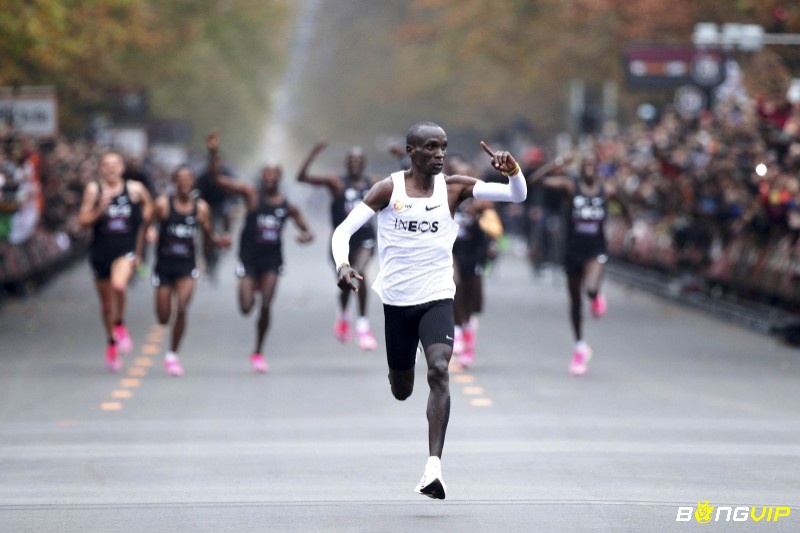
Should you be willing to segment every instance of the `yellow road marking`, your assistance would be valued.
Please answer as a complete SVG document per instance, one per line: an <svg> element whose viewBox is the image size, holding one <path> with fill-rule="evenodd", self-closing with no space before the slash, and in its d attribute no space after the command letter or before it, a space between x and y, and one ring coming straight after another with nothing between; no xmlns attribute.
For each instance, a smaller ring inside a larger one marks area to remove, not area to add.
<svg viewBox="0 0 800 533"><path fill-rule="evenodd" d="M160 346L157 344L144 344L141 348L141 353L147 355L154 355L160 353Z"/></svg>
<svg viewBox="0 0 800 533"><path fill-rule="evenodd" d="M147 375L147 370L146 368L138 367L132 367L128 368L127 373L129 376L138 377L143 377Z"/></svg>
<svg viewBox="0 0 800 533"><path fill-rule="evenodd" d="M475 407L488 407L492 405L492 400L488 398L474 398L470 400L470 405L474 406Z"/></svg>
<svg viewBox="0 0 800 533"><path fill-rule="evenodd" d="M151 356L160 353L164 335L167 330L165 327L155 324L147 336L148 343L142 344L140 350L143 357L138 357L134 359L133 365L128 368L126 373L130 377L124 377L120 379L120 389L116 389L111 392L111 397L116 400L121 400L133 398L133 393L130 389L140 387L142 378L146 376L150 367L154 364ZM107 401L100 404L100 408L104 411L119 411L123 409L123 403L119 401ZM59 425L71 425L72 421L58 421Z"/></svg>
<svg viewBox="0 0 800 533"><path fill-rule="evenodd" d="M470 374L457 373L451 377L454 383L466 385L462 387L462 393L473 398L470 399L470 405L474 407L489 407L493 403L491 399L483 396L485 392L484 387L475 384L475 376Z"/></svg>

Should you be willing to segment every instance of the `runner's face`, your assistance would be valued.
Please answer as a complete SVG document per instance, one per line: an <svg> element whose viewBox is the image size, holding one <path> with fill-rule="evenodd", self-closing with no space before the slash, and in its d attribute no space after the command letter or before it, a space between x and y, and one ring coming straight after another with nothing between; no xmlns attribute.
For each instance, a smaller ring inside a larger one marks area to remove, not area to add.
<svg viewBox="0 0 800 533"><path fill-rule="evenodd" d="M592 157L585 157L581 162L581 170L583 177L587 179L587 181L592 181L596 178L597 170L597 161Z"/></svg>
<svg viewBox="0 0 800 533"><path fill-rule="evenodd" d="M432 128L422 131L420 135L416 140L416 146L407 146L407 151L414 165L426 174L432 175L437 174L442 171L447 148L447 138L445 133L442 129L436 128Z"/></svg>
<svg viewBox="0 0 800 533"><path fill-rule="evenodd" d="M191 170L187 168L182 168L175 174L175 184L177 192L181 197L188 197L194 188L195 182L194 176Z"/></svg>
<svg viewBox="0 0 800 533"><path fill-rule="evenodd" d="M278 183L281 177L281 169L276 165L268 165L263 168L262 175L262 182L265 191L269 192L276 191Z"/></svg>
<svg viewBox="0 0 800 533"><path fill-rule="evenodd" d="M347 156L346 166L349 174L355 176L359 175L363 172L365 165L365 161L363 156L355 154L351 154Z"/></svg>
<svg viewBox="0 0 800 533"><path fill-rule="evenodd" d="M99 168L101 176L105 179L110 180L121 178L124 171L124 164L120 155L115 153L108 153L103 156L100 162L100 166Z"/></svg>

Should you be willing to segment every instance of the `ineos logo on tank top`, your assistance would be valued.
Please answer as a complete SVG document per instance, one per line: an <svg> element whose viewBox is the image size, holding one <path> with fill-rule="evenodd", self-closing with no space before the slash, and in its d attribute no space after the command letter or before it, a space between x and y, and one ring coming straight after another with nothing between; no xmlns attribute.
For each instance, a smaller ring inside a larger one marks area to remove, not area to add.
<svg viewBox="0 0 800 533"><path fill-rule="evenodd" d="M605 204L605 198L601 195L590 197L580 194L576 194L573 199L572 217L575 233L587 235L592 235L597 234L600 230L600 225L606 215Z"/></svg>
<svg viewBox="0 0 800 533"><path fill-rule="evenodd" d="M109 204L105 210L106 226L105 230L109 233L127 233L131 231L131 224L130 220L133 214L133 207L126 196L121 195L116 198L116 203Z"/></svg>
<svg viewBox="0 0 800 533"><path fill-rule="evenodd" d="M172 236L182 239L189 239L194 237L196 233L196 225L180 224L170 224L167 229L168 233Z"/></svg>
<svg viewBox="0 0 800 533"><path fill-rule="evenodd" d="M426 232L436 233L439 228L439 222L437 221L430 222L426 220L419 221L417 220L402 220L395 217L394 224L394 230L401 230L413 233L428 233Z"/></svg>
<svg viewBox="0 0 800 533"><path fill-rule="evenodd" d="M602 220L605 215L604 200L603 198L598 196L594 197L587 197L580 195L576 195L573 200L573 216L575 220L592 220L597 221Z"/></svg>

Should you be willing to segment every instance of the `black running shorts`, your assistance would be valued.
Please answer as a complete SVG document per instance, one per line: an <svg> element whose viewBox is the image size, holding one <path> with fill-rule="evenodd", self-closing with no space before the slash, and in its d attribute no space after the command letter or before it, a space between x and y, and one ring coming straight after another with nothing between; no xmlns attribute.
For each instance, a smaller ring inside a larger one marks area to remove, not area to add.
<svg viewBox="0 0 800 533"><path fill-rule="evenodd" d="M577 274L582 272L587 262L594 260L604 264L607 260L605 241L601 239L591 239L568 243L564 255L563 264L567 275Z"/></svg>
<svg viewBox="0 0 800 533"><path fill-rule="evenodd" d="M238 278L250 277L257 280L264 274L268 272L275 272L281 275L284 271L282 253L277 253L264 254L256 257L241 257L236 267L236 274Z"/></svg>
<svg viewBox="0 0 800 533"><path fill-rule="evenodd" d="M196 280L199 279L199 272L193 259L186 261L158 262L154 270L152 277L152 284L154 287L165 286L173 286L177 280L188 277Z"/></svg>
<svg viewBox="0 0 800 533"><path fill-rule="evenodd" d="M116 260L123 257L129 261L133 262L136 258L136 255L134 251L126 251L117 254L113 253L107 254L97 253L99 254L91 254L89 259L94 279L97 281L101 281L110 279L112 266Z"/></svg>
<svg viewBox="0 0 800 533"><path fill-rule="evenodd" d="M445 299L412 306L393 306L384 304L385 332L387 351L387 360L389 368L395 370L407 370L414 367L417 347L421 341L424 350L434 343L446 344L452 347L454 330L453 299Z"/></svg>

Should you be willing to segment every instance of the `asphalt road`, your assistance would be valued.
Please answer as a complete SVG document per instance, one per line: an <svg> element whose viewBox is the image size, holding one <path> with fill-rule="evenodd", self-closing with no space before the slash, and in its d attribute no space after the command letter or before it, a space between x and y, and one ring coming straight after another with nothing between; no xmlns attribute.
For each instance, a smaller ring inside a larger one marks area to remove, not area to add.
<svg viewBox="0 0 800 533"><path fill-rule="evenodd" d="M273 325L265 352L272 369L266 376L251 373L248 362L256 317L240 317L236 307L232 252L223 262L220 282L199 284L182 353L185 376L169 378L161 363L169 334L155 325L150 284L139 281L130 292L128 324L137 346L119 375L107 373L103 365L103 337L88 267L83 261L29 299L5 303L0 313L0 531L359 531L644 531L733 530L795 531L800 529L800 353L771 339L609 282L607 317L587 323L586 333L595 355L587 375L576 379L566 372L571 350L564 283L559 275L534 279L522 258L504 256L488 279L475 368L451 373L452 412L443 461L448 499L435 502L412 492L427 458L426 382L419 367L416 392L405 403L393 400L387 385L381 310L373 297L370 312L381 347L374 353L337 343L332 336L336 290L326 257L324 224L316 224L319 239L310 247L286 244L287 267L273 310ZM789 507L789 517L701 525L695 520L676 522L680 507L696 507L706 500L718 507Z"/></svg>

